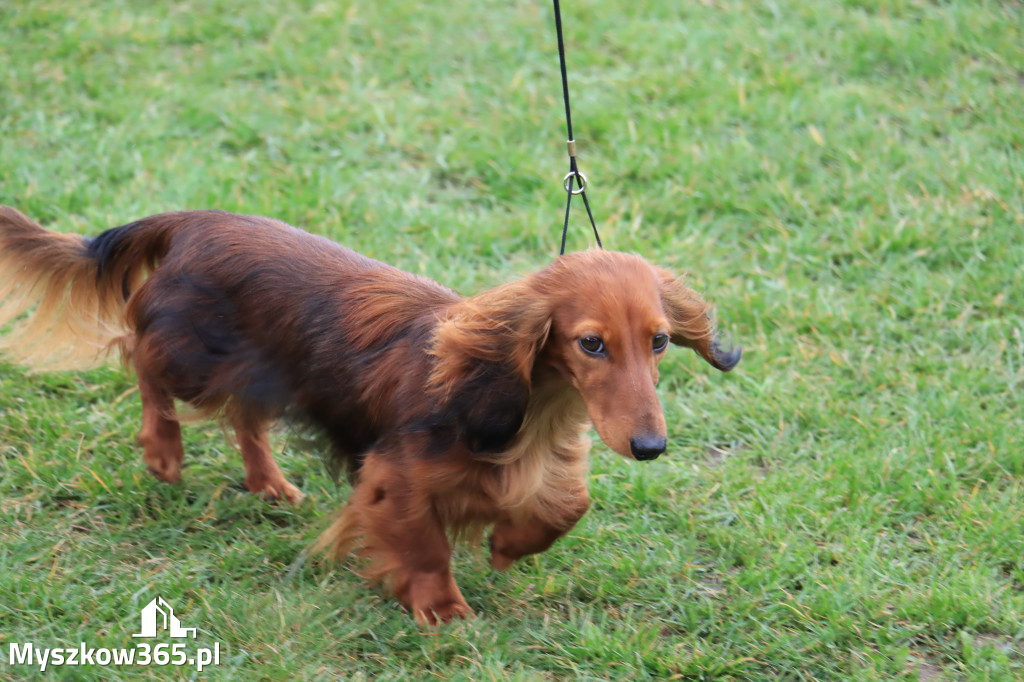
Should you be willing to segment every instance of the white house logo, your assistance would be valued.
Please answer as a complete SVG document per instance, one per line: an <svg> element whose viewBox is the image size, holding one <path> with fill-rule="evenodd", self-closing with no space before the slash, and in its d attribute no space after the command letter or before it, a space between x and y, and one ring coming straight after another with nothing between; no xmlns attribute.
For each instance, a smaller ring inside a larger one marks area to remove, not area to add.
<svg viewBox="0 0 1024 682"><path fill-rule="evenodd" d="M171 638L187 638L190 634L193 639L196 639L197 628L184 628L168 603L162 597L157 596L146 606L141 610L141 632L133 634L132 637L139 638L151 638L157 636L158 627L167 631Z"/></svg>
<svg viewBox="0 0 1024 682"><path fill-rule="evenodd" d="M159 666L192 667L198 672L202 672L205 667L220 664L221 642L215 642L212 647L199 648L189 651L185 641L153 643L141 642L132 647L119 648L91 647L82 641L76 646L49 647L30 642L9 644L8 660L10 665L36 666L43 673L49 667L74 666L126 667L141 666ZM197 627L184 627L168 602L159 595L141 609L140 632L132 634L133 638L157 638L164 634L174 639L182 640L197 639Z"/></svg>

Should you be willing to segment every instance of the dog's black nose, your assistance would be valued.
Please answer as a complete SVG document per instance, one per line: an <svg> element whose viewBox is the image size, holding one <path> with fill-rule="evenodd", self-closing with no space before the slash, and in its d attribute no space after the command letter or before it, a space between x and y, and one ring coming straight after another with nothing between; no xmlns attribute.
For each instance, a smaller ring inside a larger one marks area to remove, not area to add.
<svg viewBox="0 0 1024 682"><path fill-rule="evenodd" d="M652 437L635 437L630 439L630 449L632 454L637 460L644 461L652 460L656 458L666 450L666 438L654 436Z"/></svg>

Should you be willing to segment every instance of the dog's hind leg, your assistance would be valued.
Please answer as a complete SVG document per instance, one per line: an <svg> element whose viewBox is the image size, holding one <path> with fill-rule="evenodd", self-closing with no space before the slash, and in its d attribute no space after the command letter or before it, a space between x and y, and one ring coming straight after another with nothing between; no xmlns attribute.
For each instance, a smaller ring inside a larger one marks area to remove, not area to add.
<svg viewBox="0 0 1024 682"><path fill-rule="evenodd" d="M373 582L385 582L419 623L430 625L447 622L456 617L466 618L474 614L455 582L450 569L451 547L442 524L426 493L416 489L414 482L420 477L404 463L391 461L387 456L374 452L367 456L359 473L359 478L348 505L341 517L321 538L320 546L331 546L338 558L353 544L361 545L359 554L372 562L364 575Z"/></svg>
<svg viewBox="0 0 1024 682"><path fill-rule="evenodd" d="M161 480L171 483L180 482L182 464L184 456L180 425L176 417L173 398L158 382L148 377L136 363L139 387L142 404L142 427L137 440L144 450L144 459L151 473Z"/></svg>
<svg viewBox="0 0 1024 682"><path fill-rule="evenodd" d="M299 503L304 496L299 489L285 478L273 457L267 432L266 423L262 422L254 424L240 416L233 416L231 421L234 428L246 471L245 484L246 489L254 493L261 493L270 499L284 499L292 503Z"/></svg>

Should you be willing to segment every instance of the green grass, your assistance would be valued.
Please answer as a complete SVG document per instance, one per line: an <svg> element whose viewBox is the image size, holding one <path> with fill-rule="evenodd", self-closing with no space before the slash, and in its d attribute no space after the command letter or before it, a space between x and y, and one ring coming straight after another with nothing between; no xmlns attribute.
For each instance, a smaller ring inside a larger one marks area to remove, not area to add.
<svg viewBox="0 0 1024 682"><path fill-rule="evenodd" d="M297 509L266 502L240 491L241 462L214 424L187 428L185 481L170 487L148 477L134 442L140 410L130 377L116 368L44 377L0 366L0 678L189 679L186 668L9 668L8 645L130 647L142 604L162 593L205 646L222 643L222 664L203 673L207 679L948 679L1009 680L1024 677L1024 189L1024 9L1020 2L891 0L877 2L593 1L563 3L576 135L605 244L692 274L690 282L718 305L721 324L746 351L736 372L722 376L678 349L665 361L661 392L670 428L670 455L650 464L626 462L598 444L593 457L593 509L574 532L548 552L498 575L470 548L457 553L456 576L479 618L428 633L352 573L305 559L303 551L346 496L299 440L278 433L281 467L309 496ZM275 216L470 294L539 266L556 253L563 207L564 125L551 9L544 1L149 3L89 0L0 4L0 198L55 229L91 233L160 211L209 207ZM570 249L590 245L581 205L574 211Z"/></svg>

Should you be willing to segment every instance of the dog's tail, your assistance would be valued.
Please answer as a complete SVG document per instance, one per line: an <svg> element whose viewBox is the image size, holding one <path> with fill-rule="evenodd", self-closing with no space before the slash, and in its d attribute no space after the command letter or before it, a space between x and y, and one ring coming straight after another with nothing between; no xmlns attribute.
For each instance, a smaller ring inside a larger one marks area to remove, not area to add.
<svg viewBox="0 0 1024 682"><path fill-rule="evenodd" d="M175 222L149 219L109 230L94 239L47 230L13 208L0 205L0 327L12 324L0 341L0 354L6 359L37 370L76 369L97 365L107 358L126 331L123 314L124 305L130 294L166 251Z"/></svg>

